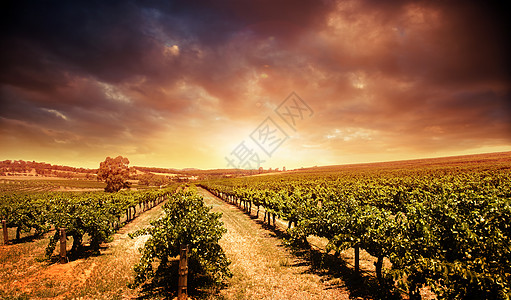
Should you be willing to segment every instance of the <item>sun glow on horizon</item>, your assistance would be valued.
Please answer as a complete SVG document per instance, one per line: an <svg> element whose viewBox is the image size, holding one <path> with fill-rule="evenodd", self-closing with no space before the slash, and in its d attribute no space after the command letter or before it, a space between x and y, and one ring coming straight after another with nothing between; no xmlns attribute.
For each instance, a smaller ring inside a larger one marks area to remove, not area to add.
<svg viewBox="0 0 511 300"><path fill-rule="evenodd" d="M511 115L508 96L511 89L507 68L511 51L507 43L507 20L502 7L478 3L461 3L455 6L440 2L391 1L384 4L350 0L346 1L309 1L272 3L272 7L248 2L241 6L229 2L217 4L201 3L203 10L184 2L179 10L171 10L162 2L99 5L68 2L34 3L21 7L14 5L6 22L1 57L4 64L0 72L0 156L4 159L37 161L95 169L105 157L121 155L130 158L132 165L212 169L228 167L228 158L242 141L247 141L246 155L254 161L254 152L259 152L261 167L288 168L434 157L505 151L511 148ZM282 145L277 141L285 135L274 136L267 149L255 144L250 135L268 118L279 125L288 137ZM292 93L304 101L303 110L280 104ZM292 127L282 119L292 116ZM27 19L28 14L38 18Z"/></svg>

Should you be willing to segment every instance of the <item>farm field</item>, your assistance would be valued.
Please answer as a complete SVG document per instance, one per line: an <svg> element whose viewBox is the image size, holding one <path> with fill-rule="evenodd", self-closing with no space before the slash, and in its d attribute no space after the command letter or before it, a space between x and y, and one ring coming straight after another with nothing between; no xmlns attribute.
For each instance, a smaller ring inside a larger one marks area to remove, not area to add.
<svg viewBox="0 0 511 300"><path fill-rule="evenodd" d="M308 238L312 245L312 249L298 249L285 242L287 224L284 220L276 218L276 226L266 224L264 217L264 208L260 208L260 214L256 216L257 208L252 208L251 214L232 204L227 203L220 198L203 189L198 192L204 197L205 203L213 206L213 211L222 212L227 232L221 242L233 264L234 276L226 289L221 291L221 295L227 299L255 299L259 297L270 299L350 299L354 298L371 299L377 298L382 296L375 281L374 265L375 259L363 250L360 254L360 263L361 277L353 271L354 252L350 249L344 250L338 258L326 253L325 248L328 242L326 239L312 236ZM384 292L384 297L400 299L399 294L389 294ZM431 298L431 293L425 293L426 298ZM294 284L285 284L291 280ZM284 284L275 284L280 281Z"/></svg>
<svg viewBox="0 0 511 300"><path fill-rule="evenodd" d="M129 238L128 234L149 225L150 221L160 216L162 212L161 204L150 211L145 212L123 227L113 235L113 240L102 245L100 255L77 258L65 264L45 260L45 249L48 243L48 236L35 239L26 238L7 246L0 246L0 299L127 299L136 297L140 291L128 288L126 284L133 279L133 265L138 262L140 255L137 249L143 245L147 237ZM70 251L72 239L71 239L67 242Z"/></svg>
<svg viewBox="0 0 511 300"><path fill-rule="evenodd" d="M177 186L168 187L164 189L148 189L141 191L123 191L118 193L92 192L86 186L91 182L76 180L33 180L21 181L17 184L13 182L2 183L4 188L0 194L0 216L6 226L2 238L2 245L0 249L0 273L2 274L0 284L0 298L5 299L59 298L64 299L82 297L93 299L121 299L133 294L134 290L128 289L127 284L133 276L133 266L139 258L138 248L144 244L145 236L134 239L127 238L129 233L148 225L150 221L161 215L161 203L176 190ZM59 264L59 255L55 249L61 234L56 228L64 228L67 236L66 248L67 252L66 264ZM42 190L41 187L52 188L56 184L60 186L59 192ZM19 185L25 186L25 189L17 189ZM4 241L8 237L8 244Z"/></svg>
<svg viewBox="0 0 511 300"><path fill-rule="evenodd" d="M170 236L176 234L172 226L154 227L153 221L164 216L173 220L173 214L182 215L179 208L201 201L218 216L225 231L219 243L230 263L231 278L224 278L221 289L199 289L192 292L192 297L203 299L450 299L458 298L507 299L509 295L511 253L509 249L511 216L511 153L504 153L430 160L313 168L258 176L211 179L198 182L199 188L189 185L182 194L177 185L161 189L107 193L87 190L100 187L77 180L34 180L3 182L1 212L10 221L8 230L10 245L0 245L0 299L160 299L174 296L175 283L151 289L155 285L143 285L132 289L127 286L135 277L134 267L143 257L139 250L149 238L148 232L128 236L152 226L154 235L163 230ZM81 250L72 255L68 264L58 264L58 249L47 254L48 243L57 236L54 227L70 227L67 250L73 252L75 237ZM189 230L202 239L206 232L195 232L193 222L181 224L185 233ZM26 184L24 190L16 187Z"/></svg>
<svg viewBox="0 0 511 300"><path fill-rule="evenodd" d="M226 299L349 299L349 294L341 280L337 279L328 280L326 276L321 276L310 271L308 262L292 254L290 250L285 247L282 240L278 238L278 234L261 226L260 220L252 218L245 214L234 206L226 203L205 190L201 189L198 193L203 196L205 204L213 206L213 211L222 213L222 220L227 231L220 242L232 262L231 269L234 275L229 281L227 287L221 291L219 297Z"/></svg>
<svg viewBox="0 0 511 300"><path fill-rule="evenodd" d="M364 270L360 257L366 253L375 264L371 271L382 288L399 293L414 299L433 297L448 299L458 298L505 299L510 298L511 266L510 238L511 234L511 157L508 153L388 163L315 168L264 176L212 180L202 183L203 187L228 202L238 206L249 214L263 214L267 226L276 226L278 218L287 222L287 237L292 243L306 249L319 244L325 254L343 259L347 251L354 251L353 266L356 274Z"/></svg>
<svg viewBox="0 0 511 300"><path fill-rule="evenodd" d="M19 192L36 192L59 191L99 191L103 190L105 186L104 182L102 182L95 180L71 179L44 177L13 176L0 176L0 193Z"/></svg>
<svg viewBox="0 0 511 300"><path fill-rule="evenodd" d="M258 299L511 300L511 146L510 1L368 1L346 0L218 1L56 1L3 1L0 60L0 245L0 300L45 299L102 299L241 300Z"/></svg>

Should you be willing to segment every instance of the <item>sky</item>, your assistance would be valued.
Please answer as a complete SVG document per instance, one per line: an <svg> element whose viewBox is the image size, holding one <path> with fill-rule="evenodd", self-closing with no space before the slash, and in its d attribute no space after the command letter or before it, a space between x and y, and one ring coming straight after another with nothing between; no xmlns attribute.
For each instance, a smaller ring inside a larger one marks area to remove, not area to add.
<svg viewBox="0 0 511 300"><path fill-rule="evenodd" d="M126 156L132 165L177 168L293 168L506 151L511 150L511 110L510 35L505 20L510 18L509 1L342 1L294 0L275 1L12 1L2 2L0 25L0 160L20 159L96 169L106 157Z"/></svg>

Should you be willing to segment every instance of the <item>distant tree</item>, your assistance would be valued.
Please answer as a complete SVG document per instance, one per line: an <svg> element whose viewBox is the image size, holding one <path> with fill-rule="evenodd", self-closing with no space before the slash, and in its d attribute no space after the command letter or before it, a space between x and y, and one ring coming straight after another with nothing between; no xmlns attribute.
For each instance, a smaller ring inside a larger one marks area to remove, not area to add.
<svg viewBox="0 0 511 300"><path fill-rule="evenodd" d="M151 173L149 173L138 176L139 182L140 185L153 186L160 186L171 182L171 178L167 176L160 175L156 175Z"/></svg>
<svg viewBox="0 0 511 300"><path fill-rule="evenodd" d="M116 192L123 188L129 188L130 183L126 181L129 177L129 167L128 169L129 159L119 156L115 158L107 157L105 161L100 163L100 166L98 170L98 180L104 180L107 185L105 188L105 192Z"/></svg>

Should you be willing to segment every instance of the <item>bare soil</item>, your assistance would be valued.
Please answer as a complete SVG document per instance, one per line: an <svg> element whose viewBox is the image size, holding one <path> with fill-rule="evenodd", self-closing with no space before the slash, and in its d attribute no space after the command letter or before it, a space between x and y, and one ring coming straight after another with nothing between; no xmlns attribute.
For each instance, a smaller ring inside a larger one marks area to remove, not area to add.
<svg viewBox="0 0 511 300"><path fill-rule="evenodd" d="M214 211L223 213L222 220L227 231L220 242L228 257L232 262L230 269L235 274L228 283L228 287L222 290L219 297L225 299L349 299L349 293L342 280L329 278L310 272L310 266L306 261L294 255L283 245L282 240L277 237L275 233L264 228L253 219L235 207L224 202L205 190L199 188L199 193L203 196L205 203L212 206Z"/></svg>

